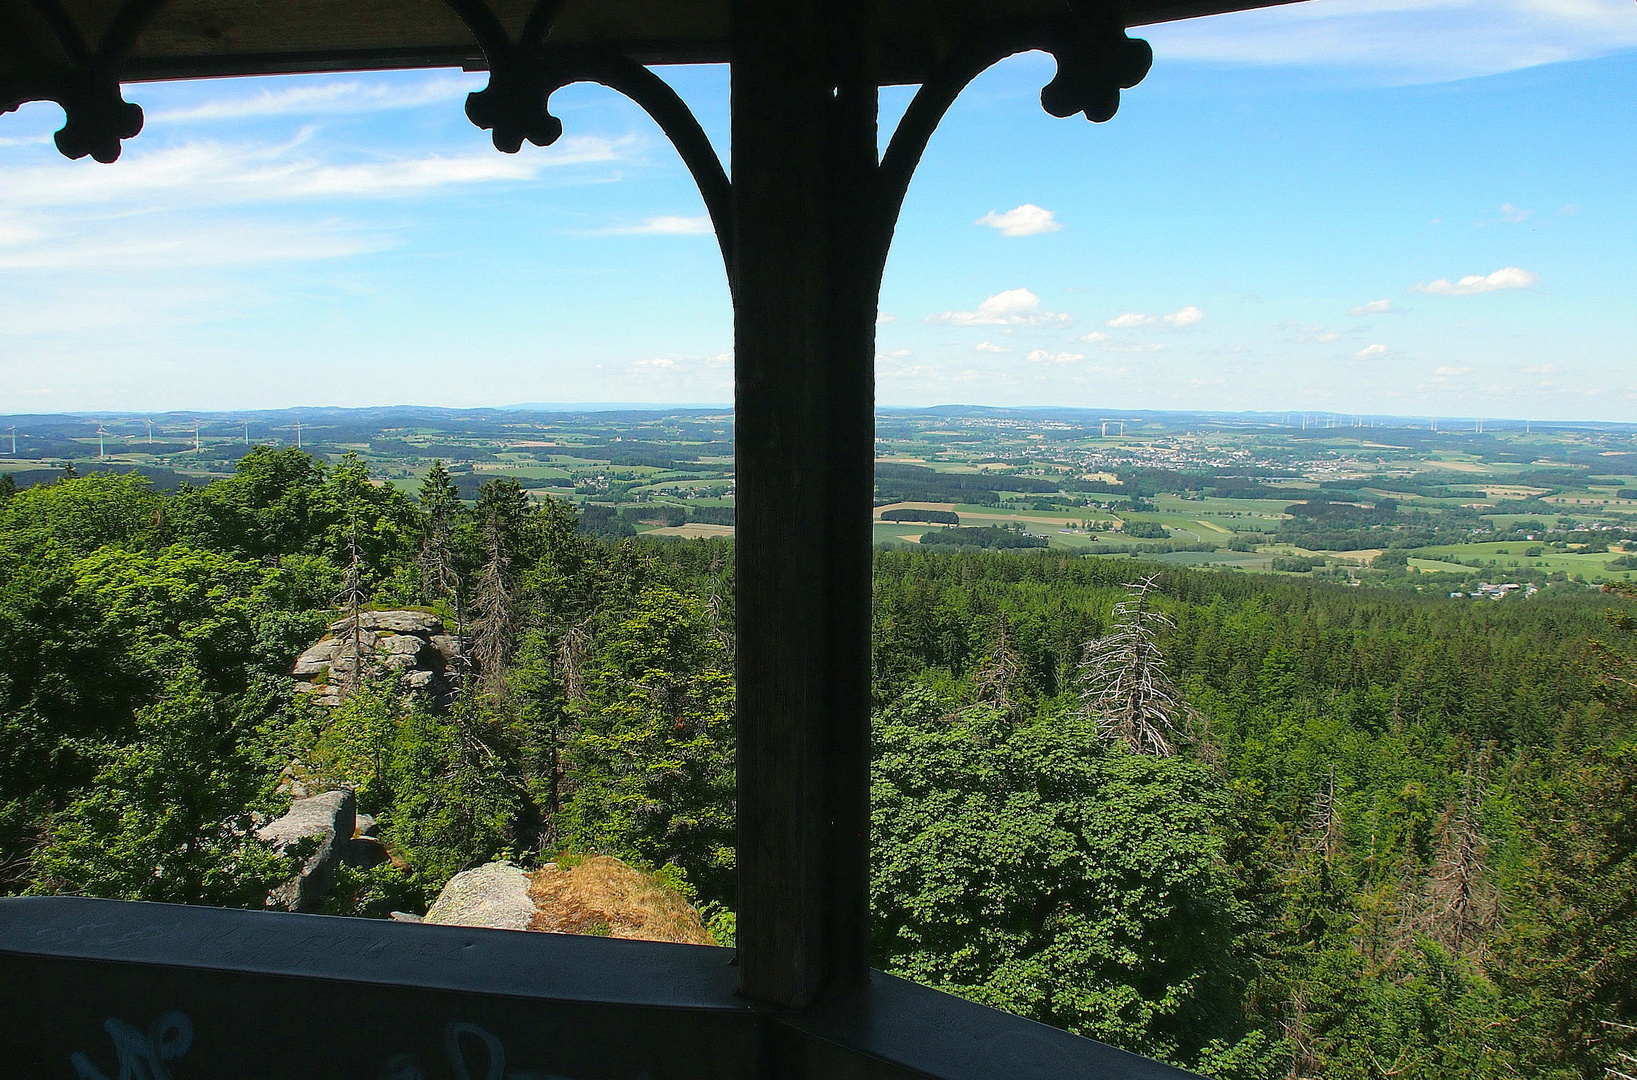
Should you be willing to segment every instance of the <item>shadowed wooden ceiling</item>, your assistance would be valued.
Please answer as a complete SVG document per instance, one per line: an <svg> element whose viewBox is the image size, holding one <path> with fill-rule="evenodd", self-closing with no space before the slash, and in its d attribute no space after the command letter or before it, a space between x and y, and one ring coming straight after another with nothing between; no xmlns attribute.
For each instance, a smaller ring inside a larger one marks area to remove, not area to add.
<svg viewBox="0 0 1637 1080"><path fill-rule="evenodd" d="M442 66L485 67L472 35L445 0L0 0L0 88L34 82L50 72L83 65L85 54L107 53L123 81L192 77ZM566 0L552 24L552 42L607 45L645 63L724 62L728 57L730 0ZM921 81L928 66L967 34L1067 13L1067 0L886 0L877 17L884 79L894 82ZM1286 3L1291 0L1128 0L1125 20L1132 26ZM533 0L491 0L490 8L516 39L533 6Z"/></svg>

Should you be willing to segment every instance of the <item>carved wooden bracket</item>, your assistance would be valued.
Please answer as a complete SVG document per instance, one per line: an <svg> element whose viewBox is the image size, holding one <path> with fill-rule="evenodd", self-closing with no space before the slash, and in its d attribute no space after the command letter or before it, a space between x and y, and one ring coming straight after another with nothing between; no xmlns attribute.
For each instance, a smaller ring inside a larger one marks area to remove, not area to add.
<svg viewBox="0 0 1637 1080"><path fill-rule="evenodd" d="M119 158L122 140L134 137L144 125L141 107L123 100L118 79L118 68L163 0L127 0L109 24L94 49L60 0L30 0L41 19L55 37L68 64L24 82L0 86L0 113L11 112L27 101L51 100L63 107L66 123L54 138L61 153L74 160L89 155L99 162L110 163Z"/></svg>

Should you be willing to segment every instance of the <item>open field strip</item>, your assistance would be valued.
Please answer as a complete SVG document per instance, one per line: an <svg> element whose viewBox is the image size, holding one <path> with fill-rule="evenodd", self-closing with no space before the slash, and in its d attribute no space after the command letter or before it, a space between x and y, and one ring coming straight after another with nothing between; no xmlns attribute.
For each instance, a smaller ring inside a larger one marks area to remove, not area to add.
<svg viewBox="0 0 1637 1080"><path fill-rule="evenodd" d="M1438 560L1417 558L1412 557L1407 561L1410 569L1422 572L1446 572L1467 573L1473 569L1459 564L1444 562Z"/></svg>
<svg viewBox="0 0 1637 1080"><path fill-rule="evenodd" d="M643 535L652 536L662 536L687 538L722 537L732 537L735 531L733 526L693 522L677 526L664 527L647 530Z"/></svg>

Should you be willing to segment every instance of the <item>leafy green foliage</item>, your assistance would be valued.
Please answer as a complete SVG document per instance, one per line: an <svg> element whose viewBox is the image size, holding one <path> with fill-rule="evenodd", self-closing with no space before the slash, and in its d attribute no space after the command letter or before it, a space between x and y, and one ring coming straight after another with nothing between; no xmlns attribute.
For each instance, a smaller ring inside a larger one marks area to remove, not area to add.
<svg viewBox="0 0 1637 1080"><path fill-rule="evenodd" d="M880 964L930 984L1234 1080L1600 1076L1630 1053L1637 966L1633 618L1601 615L1629 602L1566 587L1502 605L1178 570L1158 570L1154 640L1198 729L1170 758L1105 745L1079 699L1086 644L1118 632L1117 604L1134 564L1051 552L883 552L876 563L875 951ZM700 905L718 941L733 934L733 565L728 542L604 542L569 505L501 480L465 486L434 468L417 502L372 481L362 462L257 448L225 480L165 495L137 476L69 477L0 497L0 889L255 905L289 869L253 839L254 816L280 813L292 778L350 785L378 823L390 863L341 873L326 911L377 916L424 902L452 873L491 858L606 852L646 865ZM441 712L390 684L367 684L335 710L291 699L284 680L293 657L323 633L348 570L356 521L360 601L431 608L468 635L487 622L496 643L454 707ZM1322 501L1292 525L1375 536L1405 512ZM480 600L485 567L503 567L506 626Z"/></svg>
<svg viewBox="0 0 1637 1080"><path fill-rule="evenodd" d="M99 748L100 769L82 794L55 817L49 836L37 854L35 890L139 900L258 906L272 885L289 873L289 867L254 839L248 806L261 783L259 764L242 743L258 702L225 700L209 692L198 674L186 668L171 680L161 701L138 712L134 742Z"/></svg>
<svg viewBox="0 0 1637 1080"><path fill-rule="evenodd" d="M1018 729L981 707L949 718L945 701L913 692L880 719L874 787L876 953L890 971L1152 1056L1191 1061L1212 1038L1235 1042L1246 1033L1235 1004L1249 969L1232 957L1237 939L1247 928L1219 826L1228 806L1219 778L1200 763L1108 750L1092 723L1073 718L1045 719Z"/></svg>

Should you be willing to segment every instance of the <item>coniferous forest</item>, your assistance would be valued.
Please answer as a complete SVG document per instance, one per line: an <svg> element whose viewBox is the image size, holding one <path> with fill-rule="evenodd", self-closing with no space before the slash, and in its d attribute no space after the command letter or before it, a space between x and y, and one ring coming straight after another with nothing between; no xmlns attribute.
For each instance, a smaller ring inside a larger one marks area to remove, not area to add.
<svg viewBox="0 0 1637 1080"><path fill-rule="evenodd" d="M1155 566L1039 549L979 551L882 551L876 558L873 960L908 978L1221 1078L1601 1078L1632 1073L1637 1037L1637 600L1574 586L1498 603ZM299 791L346 785L378 823L390 862L342 869L323 911L367 917L421 910L453 874L499 857L530 865L564 854L611 854L648 869L696 903L718 942L734 932L732 542L605 540L582 531L571 506L496 478L466 500L439 466L414 497L374 481L356 457L326 464L298 450L255 449L224 479L163 494L138 475L91 474L0 496L0 893L59 893L261 908L292 868L255 835ZM430 611L468 643L458 693L441 702L359 669L339 705L297 691L291 664L334 624L365 609Z"/></svg>

